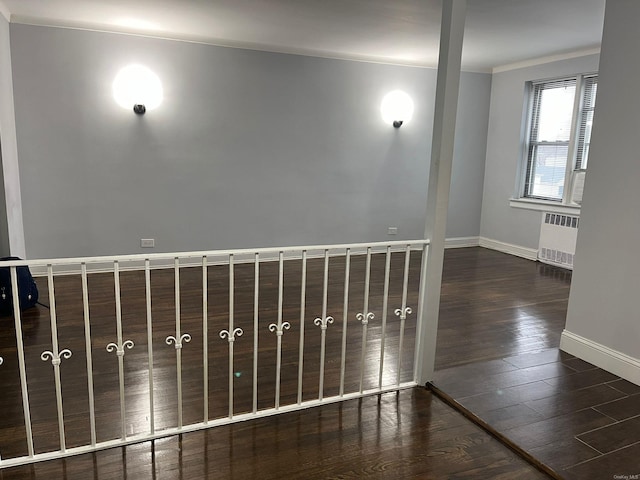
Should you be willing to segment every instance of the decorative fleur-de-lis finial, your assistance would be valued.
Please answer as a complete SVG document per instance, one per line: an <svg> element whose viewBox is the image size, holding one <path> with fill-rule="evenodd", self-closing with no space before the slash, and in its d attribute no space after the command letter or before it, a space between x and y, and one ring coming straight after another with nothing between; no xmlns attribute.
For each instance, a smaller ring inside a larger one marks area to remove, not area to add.
<svg viewBox="0 0 640 480"><path fill-rule="evenodd" d="M401 320L406 320L407 316L408 315L412 313L412 311L411 307L403 307L405 308L400 308L395 310L394 312L396 316L399 316Z"/></svg>
<svg viewBox="0 0 640 480"><path fill-rule="evenodd" d="M281 336L283 335L283 331L286 330L290 329L291 326L289 322L284 322L278 328L278 325L274 323L270 324L268 328L271 332L275 332L277 336Z"/></svg>
<svg viewBox="0 0 640 480"><path fill-rule="evenodd" d="M64 349L57 355L50 351L46 351L42 352L41 357L41 361L46 361L51 360L52 365L55 366L60 365L61 361L61 357L65 359L69 359L72 355L72 352L68 349Z"/></svg>
<svg viewBox="0 0 640 480"><path fill-rule="evenodd" d="M243 330L240 328L235 328L231 333L227 330L222 330L219 334L220 338L224 339L226 338L227 339L229 343L231 343L235 341L235 337L237 336L239 337L243 335Z"/></svg>
<svg viewBox="0 0 640 480"><path fill-rule="evenodd" d="M191 337L188 333L184 333L186 334L181 335L179 339L177 339L173 336L168 336L165 341L167 345L171 345L173 342L176 350L181 349L182 349L183 345L182 342L183 342L187 343L191 341Z"/></svg>
<svg viewBox="0 0 640 480"><path fill-rule="evenodd" d="M370 312L369 312L365 315L362 313L358 313L356 316L357 319L361 321L362 325L368 325L369 321L374 319L375 317L374 313Z"/></svg>
<svg viewBox="0 0 640 480"><path fill-rule="evenodd" d="M327 316L327 317L323 319L321 318L317 318L313 321L316 326L321 326L319 327L323 330L327 330L328 324L330 324L334 323L334 318L331 316Z"/></svg>
<svg viewBox="0 0 640 480"><path fill-rule="evenodd" d="M132 349L134 346L134 342L130 340L125 340L120 346L115 343L110 343L106 346L106 350L111 353L111 352L116 351L116 355L120 357L124 356L125 352L125 347L128 349Z"/></svg>

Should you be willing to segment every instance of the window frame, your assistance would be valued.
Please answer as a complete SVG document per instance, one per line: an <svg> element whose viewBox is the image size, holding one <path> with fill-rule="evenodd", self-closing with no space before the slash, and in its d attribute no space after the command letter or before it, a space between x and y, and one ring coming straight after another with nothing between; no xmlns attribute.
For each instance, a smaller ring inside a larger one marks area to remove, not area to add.
<svg viewBox="0 0 640 480"><path fill-rule="evenodd" d="M577 115L578 124L575 132L576 136L574 172L581 170L586 170L588 163L588 159L590 148L591 132L589 132L589 142L585 142L587 122L587 115L589 111L595 113L595 99L592 105L586 105L587 95L587 88L593 89L593 84L590 83L590 79L597 79L594 83L597 97L598 74L583 74L581 78L581 87L582 91L579 108ZM585 150L587 153L585 158L584 154Z"/></svg>
<svg viewBox="0 0 640 480"><path fill-rule="evenodd" d="M584 111L585 92L586 80L599 77L597 72L586 73L526 82L527 87L525 99L525 113L523 135L522 153L519 173L517 197L513 200L529 203L538 203L550 205L559 205L571 207L580 206L571 202L571 194L575 173L585 169L585 164L576 169L581 129L585 120ZM536 98L536 86L541 85L559 83L565 81L576 81L569 138L568 142L556 142L567 145L567 158L565 166L563 191L561 199L528 194L528 181L533 171L529 160L532 142L531 137L533 133L533 123L535 118Z"/></svg>

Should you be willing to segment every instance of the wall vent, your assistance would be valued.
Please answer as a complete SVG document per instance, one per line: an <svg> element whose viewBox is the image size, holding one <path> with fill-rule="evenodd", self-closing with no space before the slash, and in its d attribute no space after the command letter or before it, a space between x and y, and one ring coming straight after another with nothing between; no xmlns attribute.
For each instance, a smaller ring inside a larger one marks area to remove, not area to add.
<svg viewBox="0 0 640 480"><path fill-rule="evenodd" d="M574 215L556 214L548 212L544 212L542 218L541 230L539 243L538 258L541 262L566 268L573 269L576 242L579 223L579 217Z"/></svg>
<svg viewBox="0 0 640 480"><path fill-rule="evenodd" d="M543 218L543 224L554 225L563 227L574 228L578 229L579 223L579 217L570 215L556 214L545 212Z"/></svg>

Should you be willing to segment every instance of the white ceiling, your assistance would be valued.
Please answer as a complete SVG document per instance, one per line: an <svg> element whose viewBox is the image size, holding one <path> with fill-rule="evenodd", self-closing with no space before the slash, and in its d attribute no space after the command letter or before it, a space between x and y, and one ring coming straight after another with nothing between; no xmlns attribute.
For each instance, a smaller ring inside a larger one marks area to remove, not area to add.
<svg viewBox="0 0 640 480"><path fill-rule="evenodd" d="M426 66L436 66L442 0L0 0L13 22L75 27L143 34L265 50ZM468 0L463 59L463 69L474 71L489 71L493 68L527 60L598 48L601 40L605 0Z"/></svg>

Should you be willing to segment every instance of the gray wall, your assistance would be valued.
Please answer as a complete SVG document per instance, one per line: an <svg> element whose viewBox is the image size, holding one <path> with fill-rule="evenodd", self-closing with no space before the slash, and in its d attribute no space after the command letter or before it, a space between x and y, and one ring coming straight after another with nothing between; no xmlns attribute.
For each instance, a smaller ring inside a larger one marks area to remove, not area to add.
<svg viewBox="0 0 640 480"><path fill-rule="evenodd" d="M460 90L456 122L456 131L450 195L448 210L446 235L448 239L472 236L477 237L480 231L481 213L485 167L485 157L491 84L491 76L486 74L463 73L460 80Z"/></svg>
<svg viewBox="0 0 640 480"><path fill-rule="evenodd" d="M30 258L139 252L139 238L155 238L158 251L419 238L423 234L436 70L278 54L107 33L11 24L14 86L27 253ZM490 78L487 74L464 74L462 84L461 116L456 155L450 236L478 236ZM117 106L111 96L111 82L120 68L132 62L145 64L161 77L166 97L161 107L140 117ZM400 87L413 97L417 108L412 122L397 130L381 122L378 106L385 93ZM387 236L388 225L399 227L398 237Z"/></svg>
<svg viewBox="0 0 640 480"><path fill-rule="evenodd" d="M638 142L640 99L637 86L640 75L640 59L635 51L640 42L640 31L637 27L637 20L640 16L640 3L635 0L619 0L615 2L607 2L599 76L598 97L583 202L566 328L570 332L640 360L640 315L638 311L638 295L640 291L640 253L637 246L640 235L639 209L640 205Z"/></svg>
<svg viewBox="0 0 640 480"><path fill-rule="evenodd" d="M514 208L509 206L509 200L516 195L516 184L523 151L523 137L522 126L526 111L525 94L526 81L555 78L567 75L598 71L598 54L497 73L493 75L492 82L484 184L480 236L523 247L537 249L540 231L541 213L533 211Z"/></svg>
<svg viewBox="0 0 640 480"><path fill-rule="evenodd" d="M12 83L11 82L11 59L10 46L9 23L0 13L0 168L0 256L8 256L10 252L10 246L7 215L4 175L4 164L17 163Z"/></svg>

